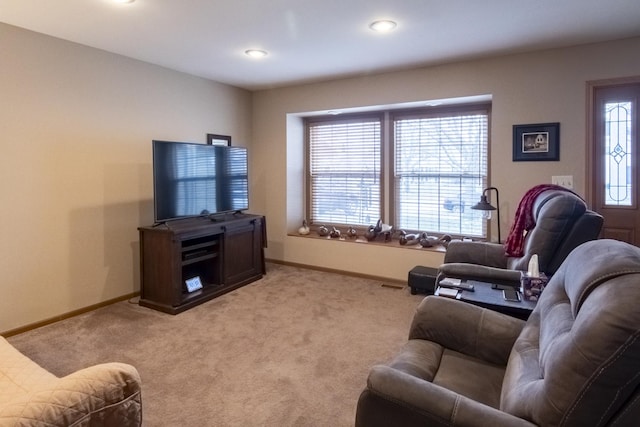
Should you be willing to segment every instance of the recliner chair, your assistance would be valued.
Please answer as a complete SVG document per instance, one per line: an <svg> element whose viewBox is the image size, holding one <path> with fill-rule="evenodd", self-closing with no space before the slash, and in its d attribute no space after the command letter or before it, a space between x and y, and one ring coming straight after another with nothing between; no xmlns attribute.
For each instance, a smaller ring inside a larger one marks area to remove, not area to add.
<svg viewBox="0 0 640 427"><path fill-rule="evenodd" d="M570 252L582 243L598 238L603 224L602 215L588 209L584 201L572 192L553 189L541 192L534 200L532 214L536 224L525 236L523 249L524 255L519 257L509 256L505 253L505 246L497 243L483 242L455 241L449 243L444 259L444 263L438 268L437 281L447 277L476 280L519 287L521 271L526 271L532 255L538 254L539 270L549 277L553 275Z"/></svg>
<svg viewBox="0 0 640 427"><path fill-rule="evenodd" d="M640 261L640 249L623 242L602 239L585 243L572 252L549 282L527 322L487 309L444 297L428 296L419 305L411 326L408 342L388 365L373 366L357 405L355 427L419 426L637 426L640 419Z"/></svg>

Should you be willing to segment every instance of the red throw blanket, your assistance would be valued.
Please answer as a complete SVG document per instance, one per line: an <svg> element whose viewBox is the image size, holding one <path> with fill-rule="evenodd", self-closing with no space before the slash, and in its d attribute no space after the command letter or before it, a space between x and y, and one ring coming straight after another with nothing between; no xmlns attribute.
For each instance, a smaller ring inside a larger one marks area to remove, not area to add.
<svg viewBox="0 0 640 427"><path fill-rule="evenodd" d="M524 244L525 232L529 231L536 225L533 216L533 204L538 195L547 190L555 190L572 191L560 186L551 184L542 184L534 187L527 191L521 200L517 208L514 220L505 244L505 252L507 256L516 257L520 257L524 255Z"/></svg>

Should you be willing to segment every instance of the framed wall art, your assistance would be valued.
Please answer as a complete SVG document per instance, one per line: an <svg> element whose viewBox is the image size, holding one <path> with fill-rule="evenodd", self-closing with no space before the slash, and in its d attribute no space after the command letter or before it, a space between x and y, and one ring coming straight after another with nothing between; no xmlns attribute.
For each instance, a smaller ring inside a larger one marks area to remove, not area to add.
<svg viewBox="0 0 640 427"><path fill-rule="evenodd" d="M513 126L513 161L559 161L559 137L560 123L551 123L516 125Z"/></svg>
<svg viewBox="0 0 640 427"><path fill-rule="evenodd" d="M207 134L207 144L211 145L230 146L231 146L231 136L212 134Z"/></svg>

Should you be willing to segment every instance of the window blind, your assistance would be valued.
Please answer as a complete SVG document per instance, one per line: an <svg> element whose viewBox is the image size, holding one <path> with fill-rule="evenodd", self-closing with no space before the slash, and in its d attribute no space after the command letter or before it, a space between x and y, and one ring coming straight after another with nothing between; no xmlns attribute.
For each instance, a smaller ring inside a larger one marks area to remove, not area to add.
<svg viewBox="0 0 640 427"><path fill-rule="evenodd" d="M393 208L395 224L397 228L444 234L452 234L483 238L486 234L486 223L477 212L470 209L479 199L487 179L488 112L472 113L457 112L434 115L423 115L395 116L394 121L394 199Z"/></svg>
<svg viewBox="0 0 640 427"><path fill-rule="evenodd" d="M370 225L381 217L381 118L377 116L353 119L307 122L309 155L308 176L309 208L311 224L320 224Z"/></svg>

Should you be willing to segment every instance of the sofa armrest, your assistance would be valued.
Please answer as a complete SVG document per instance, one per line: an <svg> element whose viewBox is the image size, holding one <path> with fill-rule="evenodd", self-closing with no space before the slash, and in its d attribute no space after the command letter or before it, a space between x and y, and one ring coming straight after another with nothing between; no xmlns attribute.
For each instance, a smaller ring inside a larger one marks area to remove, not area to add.
<svg viewBox="0 0 640 427"><path fill-rule="evenodd" d="M49 379L28 393L13 400L3 402L0 406L0 425L26 425L43 426L116 425L124 427L141 426L142 420L140 377L134 366L121 363L105 363L80 370L61 378Z"/></svg>
<svg viewBox="0 0 640 427"><path fill-rule="evenodd" d="M378 365L371 369L367 383L367 389L362 393L358 402L355 427L400 426L404 427L421 426L512 426L534 427L532 423L470 399L444 388L387 366Z"/></svg>
<svg viewBox="0 0 640 427"><path fill-rule="evenodd" d="M502 244L487 242L452 241L448 244L444 259L444 263L467 263L499 268L507 268L507 257L505 253L505 249Z"/></svg>
<svg viewBox="0 0 640 427"><path fill-rule="evenodd" d="M487 309L444 297L428 296L419 305L414 316L410 330L409 339L421 339L431 341L453 350L496 364L506 366L510 352L525 323L524 321Z"/></svg>
<svg viewBox="0 0 640 427"><path fill-rule="evenodd" d="M516 287L520 285L521 274L521 270L516 270L485 266L467 263L447 263L441 265L438 270L438 283L446 277L475 280L496 284L505 285Z"/></svg>

